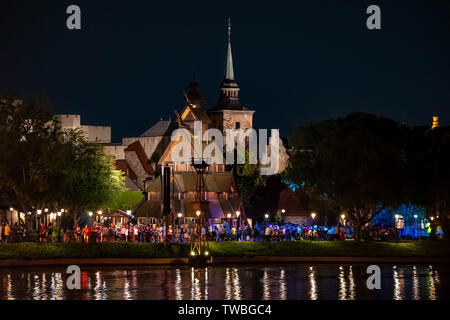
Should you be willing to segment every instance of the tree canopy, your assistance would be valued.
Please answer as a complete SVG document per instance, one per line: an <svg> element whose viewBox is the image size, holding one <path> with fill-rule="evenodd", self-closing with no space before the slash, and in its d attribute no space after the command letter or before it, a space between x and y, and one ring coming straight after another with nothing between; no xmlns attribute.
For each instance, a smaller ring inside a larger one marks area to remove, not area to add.
<svg viewBox="0 0 450 320"><path fill-rule="evenodd" d="M39 98L25 104L12 98L0 98L0 191L3 198L2 202L14 207L23 212L35 212L35 209L44 208L57 209L66 208L76 222L82 211L88 209L95 210L106 204L119 193L124 190L122 174L114 168L111 158L105 154L101 145L88 142L80 129L62 130L60 124L54 117L45 100Z"/></svg>
<svg viewBox="0 0 450 320"><path fill-rule="evenodd" d="M390 119L363 113L351 113L348 117L314 123L299 128L293 140L294 152L290 159L290 163L286 172L287 179L299 185L303 185L304 190L313 198L321 198L334 203L353 222L355 239L359 240L361 227L368 223L382 210L387 206L399 204L403 198L402 185L405 175L405 159L403 145L407 128Z"/></svg>

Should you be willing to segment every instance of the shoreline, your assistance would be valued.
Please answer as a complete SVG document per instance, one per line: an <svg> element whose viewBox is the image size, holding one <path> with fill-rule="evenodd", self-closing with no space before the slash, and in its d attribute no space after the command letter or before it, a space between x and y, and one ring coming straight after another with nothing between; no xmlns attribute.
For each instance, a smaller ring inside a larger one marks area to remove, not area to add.
<svg viewBox="0 0 450 320"><path fill-rule="evenodd" d="M368 257L351 257L303 256L262 256L240 257L225 257L213 257L213 262L209 265L238 264L269 263L368 263L406 263L421 264L434 263L443 264L450 263L450 257L421 256L401 257L376 257L372 256ZM39 267L76 265L85 266L140 266L169 265L189 265L188 258L76 258L70 259L63 258L59 259L8 259L0 260L0 268L25 267Z"/></svg>

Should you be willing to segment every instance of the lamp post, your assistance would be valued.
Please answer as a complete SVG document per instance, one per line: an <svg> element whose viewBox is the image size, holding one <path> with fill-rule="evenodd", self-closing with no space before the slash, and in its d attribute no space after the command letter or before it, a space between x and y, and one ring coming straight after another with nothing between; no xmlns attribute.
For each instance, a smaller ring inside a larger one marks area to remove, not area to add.
<svg viewBox="0 0 450 320"><path fill-rule="evenodd" d="M179 229L181 224L180 223L182 215L182 214L180 211L177 215L178 219L178 227Z"/></svg>
<svg viewBox="0 0 450 320"><path fill-rule="evenodd" d="M57 212L58 220L59 224L58 231L58 242L61 242L61 219L62 213L64 209L60 210L62 211Z"/></svg>
<svg viewBox="0 0 450 320"><path fill-rule="evenodd" d="M35 212L37 212L36 219L36 229L39 233L39 228L40 218L41 220L40 215L42 214L42 210L40 209L39 209Z"/></svg>
<svg viewBox="0 0 450 320"><path fill-rule="evenodd" d="M198 219L197 220L199 221L197 221L200 225L200 218L201 212L202 211L198 210L196 211L196 215Z"/></svg>
<svg viewBox="0 0 450 320"><path fill-rule="evenodd" d="M11 206L10 208L10 215L11 219L10 224L12 227L13 213L14 210Z"/></svg>
<svg viewBox="0 0 450 320"><path fill-rule="evenodd" d="M414 216L414 238L417 239L417 220L418 216L416 213Z"/></svg>
<svg viewBox="0 0 450 320"><path fill-rule="evenodd" d="M92 220L93 212L91 211L89 211L88 214L90 218L90 225L92 225Z"/></svg>
<svg viewBox="0 0 450 320"><path fill-rule="evenodd" d="M345 214L341 214L342 223L345 227Z"/></svg>
<svg viewBox="0 0 450 320"><path fill-rule="evenodd" d="M238 211L240 210L236 211L237 223L237 230L240 238L240 211Z"/></svg>
<svg viewBox="0 0 450 320"><path fill-rule="evenodd" d="M315 220L314 222L316 215L316 213L314 212L312 212L311 215L313 222L313 226L315 222Z"/></svg>

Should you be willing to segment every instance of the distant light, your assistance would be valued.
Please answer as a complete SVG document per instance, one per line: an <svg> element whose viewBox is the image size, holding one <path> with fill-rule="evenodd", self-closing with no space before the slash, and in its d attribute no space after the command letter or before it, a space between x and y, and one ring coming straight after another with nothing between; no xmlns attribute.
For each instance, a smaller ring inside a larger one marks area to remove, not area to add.
<svg viewBox="0 0 450 320"><path fill-rule="evenodd" d="M178 218L181 218L182 217L182 213L178 213Z"/></svg>
<svg viewBox="0 0 450 320"><path fill-rule="evenodd" d="M204 254L206 255L204 256L206 256L210 255L209 254L208 250L207 252L206 250Z"/></svg>
<svg viewBox="0 0 450 320"><path fill-rule="evenodd" d="M418 216L417 214L413 216L415 217L413 218L416 218L417 220Z"/></svg>
<svg viewBox="0 0 450 320"><path fill-rule="evenodd" d="M197 217L198 216L199 217L201 213L198 209L196 212Z"/></svg>
<svg viewBox="0 0 450 320"><path fill-rule="evenodd" d="M195 256L195 252L193 251L191 251L191 256Z"/></svg>
<svg viewBox="0 0 450 320"><path fill-rule="evenodd" d="M90 216L94 215L93 214L92 210L91 212L90 210L88 214L90 215L88 216Z"/></svg>
<svg viewBox="0 0 450 320"><path fill-rule="evenodd" d="M317 213L313 212L312 211L311 216L314 220L316 215L316 214Z"/></svg>
<svg viewBox="0 0 450 320"><path fill-rule="evenodd" d="M11 206L10 209L11 212L14 210Z"/></svg>
<svg viewBox="0 0 450 320"><path fill-rule="evenodd" d="M42 212L42 210L40 209L39 210L38 208L37 213L39 216Z"/></svg>
<svg viewBox="0 0 450 320"><path fill-rule="evenodd" d="M57 215L60 216L61 216L62 212L57 212Z"/></svg>
<svg viewBox="0 0 450 320"><path fill-rule="evenodd" d="M65 210L63 209L61 209L62 214Z"/></svg>
<svg viewBox="0 0 450 320"><path fill-rule="evenodd" d="M284 213L287 211L284 209L282 209L281 212Z"/></svg>
<svg viewBox="0 0 450 320"><path fill-rule="evenodd" d="M341 216L341 220L342 218L344 221L345 217L345 214L342 214Z"/></svg>
<svg viewBox="0 0 450 320"><path fill-rule="evenodd" d="M49 209L47 208L45 208L44 211L45 212L47 213Z"/></svg>
<svg viewBox="0 0 450 320"><path fill-rule="evenodd" d="M240 211L236 211L236 216L239 217L240 213Z"/></svg>
<svg viewBox="0 0 450 320"><path fill-rule="evenodd" d="M433 221L434 219L434 217L431 217L430 220Z"/></svg>
<svg viewBox="0 0 450 320"><path fill-rule="evenodd" d="M102 210L99 210L97 213L100 215L103 213Z"/></svg>
<svg viewBox="0 0 450 320"><path fill-rule="evenodd" d="M131 215L132 211L130 210L128 210L126 211L127 215Z"/></svg>
<svg viewBox="0 0 450 320"><path fill-rule="evenodd" d="M267 214L265 214L265 218L268 219L269 217L269 215Z"/></svg>
<svg viewBox="0 0 450 320"><path fill-rule="evenodd" d="M231 213L228 213L227 216L229 218L231 218Z"/></svg>

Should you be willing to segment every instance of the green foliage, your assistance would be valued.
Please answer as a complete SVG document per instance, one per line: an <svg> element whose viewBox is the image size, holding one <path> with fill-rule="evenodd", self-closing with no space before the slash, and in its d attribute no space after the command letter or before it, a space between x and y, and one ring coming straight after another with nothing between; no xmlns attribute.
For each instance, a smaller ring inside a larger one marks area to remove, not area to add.
<svg viewBox="0 0 450 320"><path fill-rule="evenodd" d="M0 103L0 192L9 204L25 212L39 205L53 203L57 192L56 187L59 181L60 165L62 159L61 134L59 123L55 121L44 99L36 99L28 103L22 104L12 98L1 98Z"/></svg>
<svg viewBox="0 0 450 320"><path fill-rule="evenodd" d="M250 155L248 151L246 151L245 158L245 164L237 165L236 164L235 179L236 186L241 195L244 205L248 206L257 189L261 187L265 187L267 182L266 177L260 174L260 168L259 164L249 164Z"/></svg>
<svg viewBox="0 0 450 320"><path fill-rule="evenodd" d="M276 224L280 224L284 222L284 218L281 211L282 210L278 210L275 215L274 220L274 221Z"/></svg>
<svg viewBox="0 0 450 320"><path fill-rule="evenodd" d="M111 203L120 193L124 192L124 186L122 173L114 168L111 158L103 152L103 146L87 142L80 130L75 130L67 130L64 135L65 149L65 167L62 182L60 199L63 206L70 209L70 213L76 222L83 210L97 210Z"/></svg>
<svg viewBox="0 0 450 320"><path fill-rule="evenodd" d="M412 130L407 150L408 164L409 175L405 183L408 197L411 202L421 205L425 208L428 217L441 217L431 221L431 237L433 237L438 224L440 224L444 233L444 238L450 243L450 133L450 126L443 126L432 129L425 127L417 127Z"/></svg>
<svg viewBox="0 0 450 320"><path fill-rule="evenodd" d="M38 208L67 208L76 221L83 209L97 209L109 202L114 197L125 189L122 174L114 168L111 158L105 154L101 145L90 143L86 140L81 130L62 130L58 121L54 119L45 100L37 98L29 103L20 103L11 98L0 98L0 195L4 197L3 201L23 212L32 211Z"/></svg>
<svg viewBox="0 0 450 320"><path fill-rule="evenodd" d="M364 257L368 256L393 257L428 257L433 256L448 257L450 253L448 248L438 242L420 241L396 243L380 242L363 242L359 243L348 241L344 242L334 241L303 241L274 243L270 242L242 242L228 241L226 242L213 242L209 243L211 255L215 257L225 257L229 256L238 257L265 256L321 256ZM16 244L0 244L0 259L49 259L72 258L173 258L188 257L190 244L173 244L168 246L157 243L144 244L125 242L109 242L107 243L91 243L87 244L77 243L71 243L65 244L61 243L49 244L28 243Z"/></svg>
<svg viewBox="0 0 450 320"><path fill-rule="evenodd" d="M130 210L136 207L136 206L144 197L143 193L140 191L131 191L127 190L119 193L116 193L111 200L106 206L109 210Z"/></svg>
<svg viewBox="0 0 450 320"><path fill-rule="evenodd" d="M359 242L360 229L387 206L399 204L402 199L402 186L405 174L404 141L406 128L392 120L365 113L353 113L344 118L315 123L299 128L293 140L294 150L286 174L287 179L299 185L304 185L304 190L318 203L325 201L330 203L341 211L345 212L347 217L353 222L355 238Z"/></svg>

